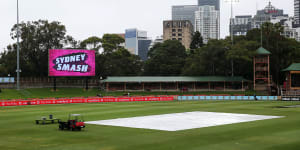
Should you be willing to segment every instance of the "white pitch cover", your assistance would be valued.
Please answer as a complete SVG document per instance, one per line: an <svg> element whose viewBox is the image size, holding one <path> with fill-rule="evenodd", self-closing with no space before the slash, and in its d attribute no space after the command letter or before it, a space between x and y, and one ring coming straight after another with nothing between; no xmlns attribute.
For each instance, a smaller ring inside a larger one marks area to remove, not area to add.
<svg viewBox="0 0 300 150"><path fill-rule="evenodd" d="M190 112L180 113L146 116L140 117L124 118L108 120L93 121L85 122L88 124L100 125L115 126L124 127L137 128L148 129L168 131L176 131L192 129L224 125L239 123L270 119L282 118L282 116L271 116L257 115L243 114L225 113L207 112L203 112L198 111L194 112Z"/></svg>

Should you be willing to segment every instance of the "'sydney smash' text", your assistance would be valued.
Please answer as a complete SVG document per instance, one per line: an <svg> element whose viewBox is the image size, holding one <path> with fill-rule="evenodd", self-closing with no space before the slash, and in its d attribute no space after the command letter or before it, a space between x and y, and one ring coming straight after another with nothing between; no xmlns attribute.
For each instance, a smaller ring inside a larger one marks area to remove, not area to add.
<svg viewBox="0 0 300 150"><path fill-rule="evenodd" d="M53 68L58 71L79 72L84 73L86 73L90 71L90 66L84 62L87 60L88 56L86 53L73 53L75 54L71 54L63 56L58 57L52 62L56 65Z"/></svg>

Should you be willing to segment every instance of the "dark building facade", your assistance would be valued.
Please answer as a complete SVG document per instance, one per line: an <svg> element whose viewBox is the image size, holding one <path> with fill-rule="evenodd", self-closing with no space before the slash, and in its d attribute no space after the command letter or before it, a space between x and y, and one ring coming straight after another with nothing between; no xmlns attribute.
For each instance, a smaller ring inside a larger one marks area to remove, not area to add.
<svg viewBox="0 0 300 150"><path fill-rule="evenodd" d="M144 61L146 61L148 58L148 54L149 48L152 42L152 40L147 39L141 40L143 39L139 40L138 41L138 53L140 58Z"/></svg>
<svg viewBox="0 0 300 150"><path fill-rule="evenodd" d="M294 15L295 23L294 21L295 27L300 27L300 0L294 0Z"/></svg>
<svg viewBox="0 0 300 150"><path fill-rule="evenodd" d="M189 20L193 25L194 27L195 25L195 11L198 11L199 9L200 8L196 5L180 5L176 6L172 6L172 20Z"/></svg>
<svg viewBox="0 0 300 150"><path fill-rule="evenodd" d="M198 0L198 5L201 6L207 5L214 6L215 6L215 9L219 11L220 9L220 0Z"/></svg>
<svg viewBox="0 0 300 150"><path fill-rule="evenodd" d="M246 15L244 16L236 16L233 20L232 24L231 26L230 24L230 34L231 32L231 28L233 31L233 35L239 36L240 35L246 35L249 30L251 30L251 26L252 16L250 15ZM232 26L232 28L231 27Z"/></svg>

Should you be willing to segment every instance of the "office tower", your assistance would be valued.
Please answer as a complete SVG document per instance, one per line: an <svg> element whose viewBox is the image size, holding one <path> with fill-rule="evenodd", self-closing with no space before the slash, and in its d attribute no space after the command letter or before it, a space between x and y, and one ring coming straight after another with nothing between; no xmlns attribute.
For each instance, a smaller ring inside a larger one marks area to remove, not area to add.
<svg viewBox="0 0 300 150"><path fill-rule="evenodd" d="M219 15L219 11L216 10L214 6L206 5L204 6L200 6L198 11L195 12L195 22L196 26L195 27L195 31L199 31L201 34L203 38L203 42L206 43L207 43L209 39L219 39L220 32L219 21L220 16Z"/></svg>
<svg viewBox="0 0 300 150"><path fill-rule="evenodd" d="M192 24L194 27L195 23L195 11L197 11L199 9L197 5L180 5L178 6L172 6L172 20L189 20Z"/></svg>
<svg viewBox="0 0 300 150"><path fill-rule="evenodd" d="M294 25L295 21L293 17L285 17L281 16L281 17L272 18L270 22L274 24L279 23L283 28L283 32L280 34L286 37L287 38L291 38L297 40L299 43L300 39L300 29L299 27L295 27Z"/></svg>
<svg viewBox="0 0 300 150"><path fill-rule="evenodd" d="M132 54L138 55L143 60L147 60L147 57L150 45L152 41L152 40L147 37L147 33L146 31L142 31L137 29L127 29L125 32L125 48Z"/></svg>
<svg viewBox="0 0 300 150"><path fill-rule="evenodd" d="M157 36L152 42L150 46L150 49L154 47L153 46L159 43L163 43L164 42L163 37L164 36Z"/></svg>
<svg viewBox="0 0 300 150"><path fill-rule="evenodd" d="M188 20L169 20L163 22L163 37L164 41L167 40L177 40L181 42L185 47L187 49L191 48L190 47L190 44L192 40L193 28L193 27L192 23Z"/></svg>
<svg viewBox="0 0 300 150"><path fill-rule="evenodd" d="M198 0L198 6L205 6L206 5L215 6L215 9L219 11L220 9L220 0Z"/></svg>
<svg viewBox="0 0 300 150"><path fill-rule="evenodd" d="M256 14L252 19L251 15L245 16L236 16L233 21L233 34L236 35L246 35L248 31L254 28L260 28L263 23L269 22L274 24L278 23L283 26L284 31L280 34L288 38L292 38L298 41L300 41L300 27L297 20L299 20L297 16L298 11L296 11L296 9L299 9L299 0L295 0L295 12L295 17L289 17L286 13L285 15L283 9L278 9L273 6L272 5L270 1L267 6L263 9L262 10L258 10ZM230 30L231 32L231 27Z"/></svg>
<svg viewBox="0 0 300 150"><path fill-rule="evenodd" d="M251 26L252 16L250 15L245 15L243 16L236 16L233 20L233 24L230 26L230 34L231 32L231 30L232 29L233 29L233 35L239 36L240 35L246 35L249 30L251 30ZM231 26L233 27L231 28Z"/></svg>
<svg viewBox="0 0 300 150"><path fill-rule="evenodd" d="M218 37L220 37L220 0L198 0L198 6L204 6L208 5L210 6L214 6L215 10L217 10L219 14L217 15L219 16L218 19L218 23L219 29L218 27L219 33Z"/></svg>
<svg viewBox="0 0 300 150"><path fill-rule="evenodd" d="M275 17L279 17L281 16L288 17L288 15L283 13L285 12L281 9L278 9L271 5L271 2L269 2L269 4L262 10L258 10L256 15L254 17L252 23L252 28L260 28L261 25L266 22L270 22L271 19Z"/></svg>
<svg viewBox="0 0 300 150"><path fill-rule="evenodd" d="M149 52L152 41L153 40L147 39L139 39L138 42L138 56L144 61L146 61L148 58L148 52Z"/></svg>
<svg viewBox="0 0 300 150"><path fill-rule="evenodd" d="M294 22L296 26L294 27L300 27L300 0L294 0L294 20L295 18Z"/></svg>

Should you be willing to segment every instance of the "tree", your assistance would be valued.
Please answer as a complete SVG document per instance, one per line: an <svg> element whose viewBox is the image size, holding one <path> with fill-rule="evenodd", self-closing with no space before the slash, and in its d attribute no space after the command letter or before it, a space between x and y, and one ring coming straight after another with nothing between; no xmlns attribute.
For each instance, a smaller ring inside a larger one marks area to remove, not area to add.
<svg viewBox="0 0 300 150"><path fill-rule="evenodd" d="M105 34L102 38L102 46L104 50L104 53L111 53L118 50L118 49L122 48L121 44L125 42L125 39L116 34Z"/></svg>
<svg viewBox="0 0 300 150"><path fill-rule="evenodd" d="M184 66L182 71L182 75L187 76L199 76L206 75L208 74L206 69L207 67L206 59L204 59L204 55L203 51L200 50L202 49L196 49L194 53L188 57L186 59L185 66Z"/></svg>
<svg viewBox="0 0 300 150"><path fill-rule="evenodd" d="M168 40L161 44L160 43L155 45L151 50L150 48L149 55L148 53L149 59L145 62L144 71L144 75L157 76L161 76L180 75L181 71L184 66L186 55L185 47L178 41L174 40Z"/></svg>
<svg viewBox="0 0 300 150"><path fill-rule="evenodd" d="M207 66L206 71L207 69L207 75L227 75L231 72L229 70L230 66L226 58L224 57L229 46L227 45L230 45L228 41L224 40L209 40L208 44L204 47L201 49L203 54L203 58L201 59L204 59Z"/></svg>
<svg viewBox="0 0 300 150"><path fill-rule="evenodd" d="M112 76L131 76L140 75L142 68L143 65L141 60L138 56L128 53L130 52L120 45L125 42L123 38L117 35L113 34L106 34L102 37L101 42L101 44L103 48L104 52L96 55L96 72L97 76L103 76L101 77Z"/></svg>
<svg viewBox="0 0 300 150"><path fill-rule="evenodd" d="M196 31L193 35L191 45L190 43L190 48L191 50L195 50L199 48L203 47L204 43L203 45L203 39L200 32L198 31Z"/></svg>
<svg viewBox="0 0 300 150"><path fill-rule="evenodd" d="M0 54L0 76L2 76L3 77L9 75L7 74L11 74L13 76L15 75L16 65L17 64L16 61L16 51L11 50L14 49L11 47L15 46L15 50L16 49L16 45L9 45L7 48L8 50L5 51ZM22 58L21 61L22 63Z"/></svg>
<svg viewBox="0 0 300 150"><path fill-rule="evenodd" d="M130 54L129 51L123 48L121 48L111 53L103 54L100 57L103 59L99 61L103 64L100 64L102 69L100 73L99 72L100 76L105 76L103 77L110 76L135 76L140 75L141 70L142 66L142 62L140 58L138 56Z"/></svg>
<svg viewBox="0 0 300 150"><path fill-rule="evenodd" d="M95 50L97 54L98 52L99 54L99 51L101 47L101 39L99 37L93 36L85 40L80 43L80 47L83 48L91 50Z"/></svg>
<svg viewBox="0 0 300 150"><path fill-rule="evenodd" d="M259 48L259 43L254 41L240 40L228 49L225 54L227 60L230 61L234 62L234 75L237 76L242 76L248 79L253 79L253 69L250 69L254 67L253 66L252 60L253 62L253 57L257 48Z"/></svg>
<svg viewBox="0 0 300 150"><path fill-rule="evenodd" d="M20 63L22 71L22 76L32 76L41 77L48 76L48 49L56 49L63 48L66 38L66 31L65 26L60 23L55 21L49 22L46 20L39 20L37 21L24 23L19 24L20 32L20 36L21 40L20 45L21 52L20 53ZM7 46L7 52L2 53L1 60L4 64L3 65L8 67L6 71L10 73L14 76L15 75L16 65L15 61L16 55L16 44ZM11 35L12 39L17 38L17 25L14 25L12 29ZM9 59L15 60L11 62Z"/></svg>
<svg viewBox="0 0 300 150"><path fill-rule="evenodd" d="M72 36L67 35L64 40L64 49L74 49L81 48L80 45L80 41L76 41Z"/></svg>
<svg viewBox="0 0 300 150"><path fill-rule="evenodd" d="M292 63L297 62L299 62L300 54L300 46L299 42L298 42L293 39L286 38L281 34L283 31L283 27L279 24L266 23L262 25L261 29L254 29L248 32L246 36L247 40L256 41L260 43L261 39L261 30L262 32L262 37L263 37L262 41L262 46L273 54L270 55L270 69L273 80L278 84L282 84L285 79L285 74L281 70L287 67Z"/></svg>

